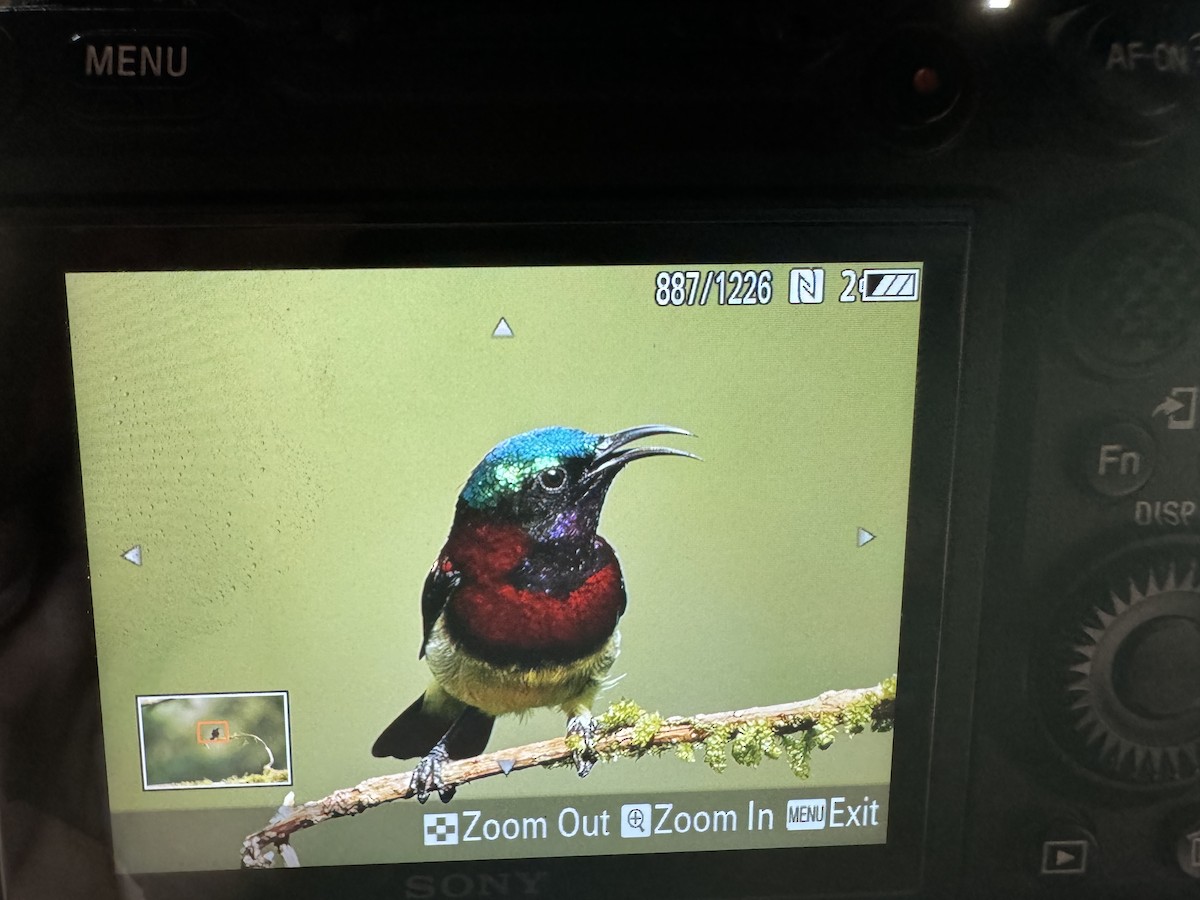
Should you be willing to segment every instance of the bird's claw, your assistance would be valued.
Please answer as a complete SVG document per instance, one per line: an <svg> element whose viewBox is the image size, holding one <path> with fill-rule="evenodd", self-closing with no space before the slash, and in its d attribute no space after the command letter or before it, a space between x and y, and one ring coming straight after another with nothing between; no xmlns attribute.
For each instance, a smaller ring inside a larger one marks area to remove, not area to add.
<svg viewBox="0 0 1200 900"><path fill-rule="evenodd" d="M435 790L443 803L448 803L457 791L454 785L446 786L442 776L442 766L450 757L443 743L438 743L420 761L414 770L410 786L419 803L424 804Z"/></svg>
<svg viewBox="0 0 1200 900"><path fill-rule="evenodd" d="M577 715L570 718L567 728L567 736L577 735L581 740L582 746L573 752L573 758L577 768L577 773L580 778L586 777L599 759L595 749L595 745L597 734L597 725L590 715Z"/></svg>

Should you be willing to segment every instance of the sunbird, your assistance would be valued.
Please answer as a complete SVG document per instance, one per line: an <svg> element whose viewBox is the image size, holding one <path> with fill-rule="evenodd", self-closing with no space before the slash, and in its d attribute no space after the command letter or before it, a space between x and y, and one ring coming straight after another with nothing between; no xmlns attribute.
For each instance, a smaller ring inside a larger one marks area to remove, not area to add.
<svg viewBox="0 0 1200 900"><path fill-rule="evenodd" d="M631 461L654 456L698 457L677 448L629 445L636 440L656 435L691 435L689 431L665 425L645 425L603 435L560 426L536 429L506 439L492 449L474 469L459 496L447 541L425 580L421 603L424 630L418 658L425 658L434 678L428 688L381 733L371 750L376 757L421 758L413 774L412 789L422 804L434 790L447 803L455 791L442 780L443 763L483 753L497 716L556 706L568 717L567 736L578 735L574 759L579 777L586 777L597 759L591 706L620 652L619 622L628 602L620 564L612 547L597 532L602 506L615 477Z"/></svg>

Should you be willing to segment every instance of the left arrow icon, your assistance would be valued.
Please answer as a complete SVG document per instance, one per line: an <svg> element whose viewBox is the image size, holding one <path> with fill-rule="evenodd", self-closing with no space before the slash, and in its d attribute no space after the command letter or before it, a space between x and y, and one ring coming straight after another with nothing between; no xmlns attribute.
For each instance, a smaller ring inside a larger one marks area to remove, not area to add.
<svg viewBox="0 0 1200 900"><path fill-rule="evenodd" d="M122 554L122 558L136 566L142 566L142 549L141 545L136 545L131 548Z"/></svg>

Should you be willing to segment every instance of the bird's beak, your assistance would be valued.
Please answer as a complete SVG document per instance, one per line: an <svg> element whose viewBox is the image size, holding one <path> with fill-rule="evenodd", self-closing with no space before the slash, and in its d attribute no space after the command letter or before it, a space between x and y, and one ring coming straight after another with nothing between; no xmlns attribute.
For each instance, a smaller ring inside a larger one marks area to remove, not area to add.
<svg viewBox="0 0 1200 900"><path fill-rule="evenodd" d="M626 447L632 442L645 437L668 434L692 436L691 432L675 427L663 425L643 425L616 432L602 438L597 445L594 458L587 468L585 480L591 481L602 476L610 477L632 460L653 456L669 455L701 459L693 454L673 448L652 446Z"/></svg>

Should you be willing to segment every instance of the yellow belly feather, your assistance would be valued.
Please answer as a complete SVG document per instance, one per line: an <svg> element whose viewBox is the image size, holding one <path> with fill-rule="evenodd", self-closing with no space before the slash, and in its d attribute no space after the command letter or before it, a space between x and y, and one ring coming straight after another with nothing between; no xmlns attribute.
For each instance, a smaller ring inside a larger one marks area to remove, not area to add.
<svg viewBox="0 0 1200 900"><path fill-rule="evenodd" d="M430 633L426 648L426 657L436 683L426 693L426 704L434 708L451 709L466 703L494 716L523 712L542 707L558 707L570 717L588 712L619 653L620 639L617 630L601 649L584 659L565 665L552 665L530 670L515 666L498 667L470 655L446 633L440 616Z"/></svg>

